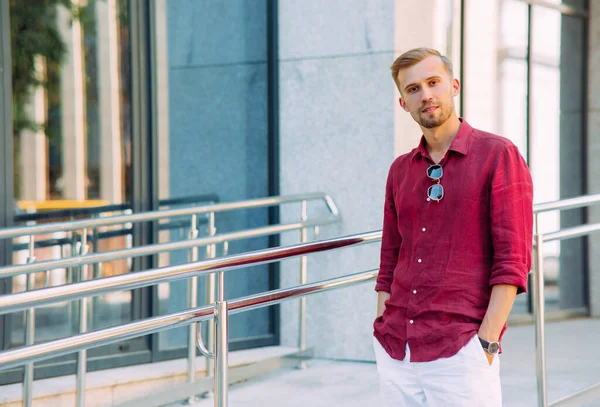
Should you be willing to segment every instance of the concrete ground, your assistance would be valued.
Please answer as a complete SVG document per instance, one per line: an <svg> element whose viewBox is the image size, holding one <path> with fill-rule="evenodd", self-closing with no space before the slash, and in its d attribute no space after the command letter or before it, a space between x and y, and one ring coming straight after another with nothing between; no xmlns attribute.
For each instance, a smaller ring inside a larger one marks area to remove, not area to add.
<svg viewBox="0 0 600 407"><path fill-rule="evenodd" d="M306 370L286 369L230 386L229 406L297 407L302 406L341 406L348 407L369 406L374 407L379 405L378 382L375 363L362 363L316 359L309 361ZM580 319L546 324L546 335L548 399L549 403L600 382L600 319ZM504 406L517 407L533 407L537 405L535 362L534 326L509 327L503 341L504 353L500 356ZM196 406L207 407L215 405L211 398L198 402ZM595 401L587 402L584 406L600 406L600 394Z"/></svg>

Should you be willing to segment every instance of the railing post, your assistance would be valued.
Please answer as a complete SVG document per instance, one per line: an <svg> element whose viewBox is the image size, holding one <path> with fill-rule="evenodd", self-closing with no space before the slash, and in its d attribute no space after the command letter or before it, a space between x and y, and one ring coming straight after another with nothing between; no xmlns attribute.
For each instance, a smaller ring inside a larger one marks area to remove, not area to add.
<svg viewBox="0 0 600 407"><path fill-rule="evenodd" d="M77 407L85 407L85 388L87 365L87 350L83 349L78 352L77 369ZM87 306L87 298L83 298L79 300L79 333L81 334L87 332L88 313ZM87 243L87 231L84 227L82 231L82 240L79 249L79 255L83 256L87 254L88 250ZM78 272L78 281L85 281L85 272L87 268L87 265L80 265Z"/></svg>
<svg viewBox="0 0 600 407"><path fill-rule="evenodd" d="M537 381L538 407L547 407L546 377L545 354L545 335L544 331L545 323L544 267L543 264L543 237L539 230L539 218L536 213L535 219L536 231L535 235L536 251L536 259L534 271L534 281L533 290L535 310L536 334L536 371Z"/></svg>
<svg viewBox="0 0 600 407"><path fill-rule="evenodd" d="M23 390L23 407L32 407L33 393L34 365L32 362L26 364L24 369ZM25 346L32 346L35 342L35 308L31 308L25 311ZM32 263L36 261L34 254L34 235L29 235L29 255L27 259L27 263ZM34 273L28 273L26 277L26 291L30 291L34 289L35 277Z"/></svg>
<svg viewBox="0 0 600 407"><path fill-rule="evenodd" d="M228 403L227 394L228 396L228 303L225 301L217 301L215 304L215 318L214 318L216 330L215 364L215 368L214 375L215 379L214 383L214 407L227 407Z"/></svg>
<svg viewBox="0 0 600 407"><path fill-rule="evenodd" d="M224 271L220 270L218 272L218 293L217 300L220 301L224 301L225 281L225 275ZM223 251L222 256L224 257L228 255L228 250L229 244L227 241L223 242Z"/></svg>
<svg viewBox="0 0 600 407"><path fill-rule="evenodd" d="M195 380L196 368L196 341L197 323L193 323L189 325L188 352L188 382L192 384ZM188 308L193 308L197 307L198 286L198 277L193 277L188 280ZM195 213L191 219L191 224L188 239L191 240L198 238L197 217ZM189 261L194 262L198 261L198 247L195 246L190 249L189 257ZM195 401L195 394L192 394L188 399L188 404L193 404Z"/></svg>
<svg viewBox="0 0 600 407"><path fill-rule="evenodd" d="M215 302L215 274L211 272L206 278L206 304L211 304ZM211 320L206 323L207 329L207 349L215 349L215 322ZM208 219L207 236L213 236L216 234L215 221L215 215L213 211L208 214ZM212 244L206 246L206 258L211 259L216 258L216 246ZM206 358L207 376L210 376L213 372L215 368L215 361L210 358Z"/></svg>
<svg viewBox="0 0 600 407"><path fill-rule="evenodd" d="M92 238L92 252L95 254L100 252L99 239L99 227L94 227L91 234ZM102 267L100 262L94 262L92 266L92 279L96 279L101 277L101 267ZM99 297L95 296L91 300L91 302L87 305L89 306L88 313L94 317L95 317L95 310L98 307ZM94 214L91 218L101 218L103 214Z"/></svg>
<svg viewBox="0 0 600 407"><path fill-rule="evenodd" d="M299 301L299 343L298 347L301 352L307 349L307 326L306 303L306 297L302 296ZM302 285L307 283L307 257L303 255L300 259L300 268L299 283ZM306 223L307 217L307 202L305 199L301 204L301 221ZM307 243L307 228L302 228L300 231L300 243ZM299 363L299 368L306 368L306 364L304 360Z"/></svg>

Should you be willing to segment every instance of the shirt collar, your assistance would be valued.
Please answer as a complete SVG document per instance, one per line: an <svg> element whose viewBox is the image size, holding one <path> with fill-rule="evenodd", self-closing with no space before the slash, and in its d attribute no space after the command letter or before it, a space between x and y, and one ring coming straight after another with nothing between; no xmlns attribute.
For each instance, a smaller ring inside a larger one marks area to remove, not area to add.
<svg viewBox="0 0 600 407"><path fill-rule="evenodd" d="M448 150L454 151L463 155L467 155L469 146L469 135L472 129L472 128L463 118L459 118L461 124L457 133ZM414 149L411 155L411 160L415 158L418 155L425 156L429 156L426 146L426 141L424 136L422 136L418 147Z"/></svg>

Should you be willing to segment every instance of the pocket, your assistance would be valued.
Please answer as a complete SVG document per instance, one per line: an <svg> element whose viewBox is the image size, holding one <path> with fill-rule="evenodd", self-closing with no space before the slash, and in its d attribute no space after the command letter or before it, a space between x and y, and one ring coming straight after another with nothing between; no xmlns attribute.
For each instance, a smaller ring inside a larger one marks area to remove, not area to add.
<svg viewBox="0 0 600 407"><path fill-rule="evenodd" d="M476 355L474 355L479 362L479 363L483 363L485 367L490 368L494 365L497 355L494 355L491 365L489 362L487 357L487 353L482 347L477 335L476 335L471 339L472 345L472 352Z"/></svg>

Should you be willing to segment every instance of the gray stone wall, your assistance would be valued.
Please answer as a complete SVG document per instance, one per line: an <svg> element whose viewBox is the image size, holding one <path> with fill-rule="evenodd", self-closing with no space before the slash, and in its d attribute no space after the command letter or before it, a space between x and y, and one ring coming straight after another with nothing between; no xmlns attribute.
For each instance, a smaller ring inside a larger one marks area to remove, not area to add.
<svg viewBox="0 0 600 407"><path fill-rule="evenodd" d="M203 194L217 194L222 203L268 196L268 150L266 34L266 0L232 0L222 1L168 0L167 5L169 84L169 180L170 197L176 197ZM267 265L227 272L225 294L228 299L270 289ZM267 308L232 315L230 333L232 339L250 336L258 337L271 332ZM263 226L268 223L267 209L219 213L215 216L218 233ZM169 301L169 312L185 307L187 295L185 281L172 283ZM267 238L230 242L230 254L262 249L268 246ZM187 261L187 253L177 253L171 257L171 264ZM201 280L199 289L201 304L204 300L204 287ZM185 338L178 332L180 344ZM177 236L172 236L173 241L182 238Z"/></svg>
<svg viewBox="0 0 600 407"><path fill-rule="evenodd" d="M394 3L386 0L302 1L283 0L279 2L280 80L280 184L282 194L298 193L310 190L330 193L339 206L343 219L340 225L322 227L320 238L337 237L381 228L385 180L389 166L394 158L394 90L389 71L394 55ZM307 298L308 320L308 345L315 347L317 356L341 359L372 360L372 324L376 309L376 294L372 283L312 296ZM309 256L308 265L309 282L377 268L379 263L379 243ZM282 345L296 345L298 332L297 302L289 302L281 306ZM281 273L281 286L297 285L299 261L283 262ZM283 208L281 212L282 221L299 220L300 208ZM283 237L282 244L290 244L298 242L297 233ZM324 209L315 207L309 209L313 215Z"/></svg>

